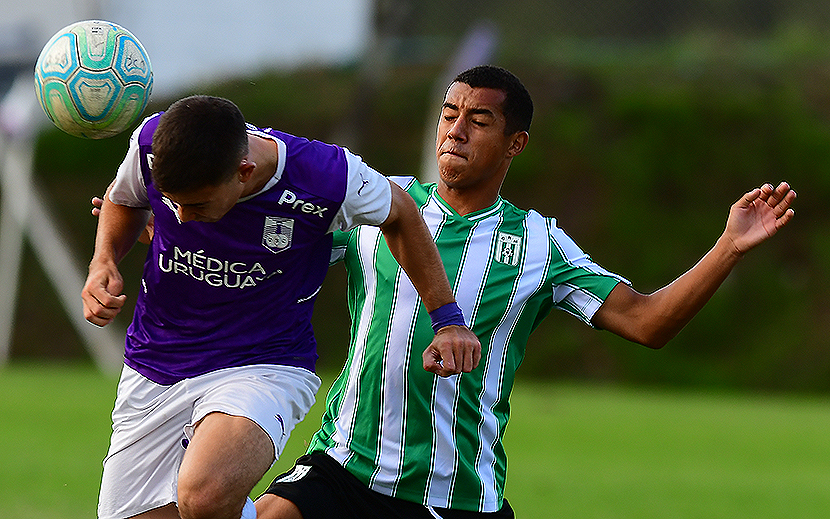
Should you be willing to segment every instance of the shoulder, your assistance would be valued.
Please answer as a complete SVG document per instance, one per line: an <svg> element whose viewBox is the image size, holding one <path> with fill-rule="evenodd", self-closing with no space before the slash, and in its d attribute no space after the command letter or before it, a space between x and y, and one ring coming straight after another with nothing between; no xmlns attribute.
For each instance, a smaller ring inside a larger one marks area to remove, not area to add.
<svg viewBox="0 0 830 519"><path fill-rule="evenodd" d="M561 228L555 217L543 215L534 209L521 209L505 200L502 210L502 218L501 229L524 237L530 249L539 252L543 250L555 251L562 261L571 262L578 258L587 258L586 254L577 244L566 231Z"/></svg>
<svg viewBox="0 0 830 519"><path fill-rule="evenodd" d="M253 135L276 140L280 151L279 164L278 168L280 181L329 200L340 202L345 195L349 166L346 156L346 150L339 146L297 136L270 128L261 128L248 124L248 132Z"/></svg>
<svg viewBox="0 0 830 519"><path fill-rule="evenodd" d="M159 112L146 117L136 130L134 134L140 146L151 146L154 133L159 123L159 119L163 112Z"/></svg>
<svg viewBox="0 0 830 519"><path fill-rule="evenodd" d="M418 181L418 179L412 176L388 176L389 180L395 183L410 195L415 200L418 205L424 204L433 191L435 184L423 184Z"/></svg>
<svg viewBox="0 0 830 519"><path fill-rule="evenodd" d="M343 167L345 163L346 150L340 146L297 136L270 128L258 128L248 124L248 131L254 134L262 134L278 139L286 145L286 161L292 164L314 170L318 170L333 166Z"/></svg>
<svg viewBox="0 0 830 519"><path fill-rule="evenodd" d="M538 233L544 233L554 240L558 235L567 236L565 232L560 228L555 217L544 215L534 209L522 209L510 202L503 199L503 205L502 214L505 221L513 220L522 222L529 232Z"/></svg>

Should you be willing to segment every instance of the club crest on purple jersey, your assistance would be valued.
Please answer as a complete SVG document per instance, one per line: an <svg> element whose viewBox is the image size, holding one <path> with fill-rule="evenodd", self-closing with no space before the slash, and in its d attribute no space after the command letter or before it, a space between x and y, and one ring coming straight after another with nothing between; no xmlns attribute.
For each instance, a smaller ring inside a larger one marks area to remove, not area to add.
<svg viewBox="0 0 830 519"><path fill-rule="evenodd" d="M265 248L276 254L277 253L287 250L291 247L294 224L294 219L272 216L266 216L264 226L262 244Z"/></svg>

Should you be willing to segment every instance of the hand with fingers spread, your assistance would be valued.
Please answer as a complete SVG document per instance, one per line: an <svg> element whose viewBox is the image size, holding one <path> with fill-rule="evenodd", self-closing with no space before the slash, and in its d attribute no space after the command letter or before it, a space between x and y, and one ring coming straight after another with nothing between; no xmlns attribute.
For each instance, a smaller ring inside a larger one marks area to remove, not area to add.
<svg viewBox="0 0 830 519"><path fill-rule="evenodd" d="M796 193L786 182L782 182L775 188L770 184L766 184L747 193L731 207L724 236L730 240L737 254L742 255L772 236L792 219L794 212L791 206L796 197Z"/></svg>

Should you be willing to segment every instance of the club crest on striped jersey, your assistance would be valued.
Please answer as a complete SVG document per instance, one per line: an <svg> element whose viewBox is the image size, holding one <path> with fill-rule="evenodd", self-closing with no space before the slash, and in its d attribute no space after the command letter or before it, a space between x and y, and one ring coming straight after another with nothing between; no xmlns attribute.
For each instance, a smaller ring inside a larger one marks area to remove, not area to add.
<svg viewBox="0 0 830 519"><path fill-rule="evenodd" d="M522 237L502 232L498 232L495 255L495 260L500 263L510 266L514 266L518 265L521 248Z"/></svg>
<svg viewBox="0 0 830 519"><path fill-rule="evenodd" d="M294 227L294 219L274 216L265 216L262 245L275 254L287 250L291 247Z"/></svg>

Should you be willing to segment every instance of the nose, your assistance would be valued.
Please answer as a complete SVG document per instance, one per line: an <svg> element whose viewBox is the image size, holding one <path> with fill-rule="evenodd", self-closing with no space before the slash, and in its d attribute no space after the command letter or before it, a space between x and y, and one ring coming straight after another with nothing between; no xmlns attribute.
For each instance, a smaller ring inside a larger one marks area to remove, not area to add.
<svg viewBox="0 0 830 519"><path fill-rule="evenodd" d="M450 126L447 132L447 137L453 140L462 141L466 139L466 125L463 117L458 117Z"/></svg>

